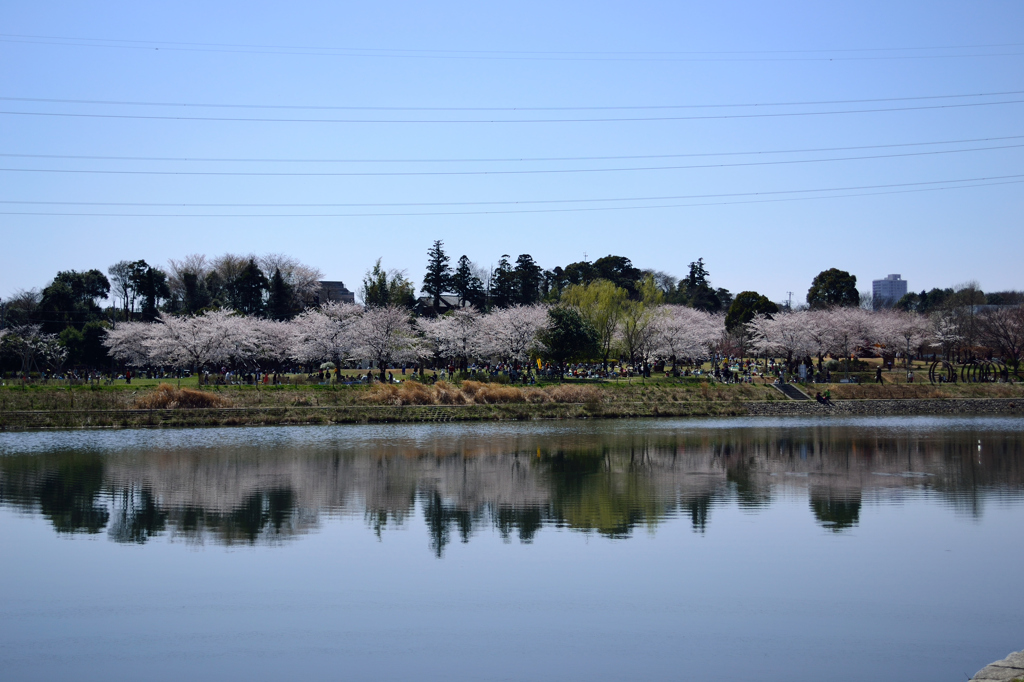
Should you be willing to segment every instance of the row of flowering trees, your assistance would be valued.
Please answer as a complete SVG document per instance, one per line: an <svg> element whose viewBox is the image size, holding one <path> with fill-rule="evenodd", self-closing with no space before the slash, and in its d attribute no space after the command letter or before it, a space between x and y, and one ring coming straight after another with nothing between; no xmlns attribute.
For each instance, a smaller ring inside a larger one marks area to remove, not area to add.
<svg viewBox="0 0 1024 682"><path fill-rule="evenodd" d="M357 305L333 302L319 308L306 310L290 322L239 315L222 310L190 316L161 316L157 322L122 323L107 333L105 344L111 356L131 366L167 366L198 371L204 367L224 364L251 369L271 370L291 361L313 366L328 361L339 365L352 360L369 362L382 370L395 364L420 362L429 359L450 361L461 366L480 360L513 364L525 362L548 351L540 339L553 322L545 305L517 305L483 314L471 308L460 309L442 317L413 319L405 307L364 308ZM647 362L656 357L706 358L724 333L723 318L682 306L663 306L641 309L637 315L624 314L617 325L614 338L634 362Z"/></svg>
<svg viewBox="0 0 1024 682"><path fill-rule="evenodd" d="M795 358L815 357L820 361L826 354L835 357L848 357L856 351L866 349L885 357L894 357L898 352L908 357L927 349L950 358L952 349L964 350L962 357L978 354L998 356L1016 371L1024 351L1024 308L1014 306L968 314L958 311L955 316L942 311L931 316L893 310L873 312L859 308L839 307L830 309L799 311L771 316L757 315L746 327L754 348L759 354L784 356L791 361Z"/></svg>
<svg viewBox="0 0 1024 682"><path fill-rule="evenodd" d="M330 361L339 366L352 360L370 363L383 371L394 364L441 360L463 367L477 360L520 364L540 355L558 356L541 340L565 337L545 333L557 320L544 305L517 305L484 314L467 307L440 317L413 319L407 309L395 306L370 308L336 302L305 311L289 322L239 315L222 310L191 316L163 316L155 323L123 323L108 332L105 343L113 357L133 366L169 366L196 371L208 366L225 364L248 369L274 370L294 361L308 366ZM894 311L871 312L857 307L758 315L745 327L750 349L762 356L783 357L792 362L805 358L846 357L865 348L889 358L900 352L912 354L930 346L942 346L953 333L941 319ZM728 342L723 317L680 305L625 306L609 326L601 317L591 322L593 341L588 359L606 358L613 351L637 365L656 361L705 360ZM1016 365L1023 343L1004 353L1008 363ZM1024 320L1018 319L1016 328L1024 335Z"/></svg>

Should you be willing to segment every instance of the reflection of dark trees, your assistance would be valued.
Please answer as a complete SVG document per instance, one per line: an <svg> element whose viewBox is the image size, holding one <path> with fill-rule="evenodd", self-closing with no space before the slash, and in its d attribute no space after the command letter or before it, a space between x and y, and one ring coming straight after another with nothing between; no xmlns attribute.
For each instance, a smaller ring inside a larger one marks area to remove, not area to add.
<svg viewBox="0 0 1024 682"><path fill-rule="evenodd" d="M158 507L150 490L143 488L136 497L127 489L121 492L120 506L116 508L113 520L108 531L109 536L115 541L125 543L145 543L149 538L158 534L166 528L167 512Z"/></svg>
<svg viewBox="0 0 1024 682"><path fill-rule="evenodd" d="M854 492L848 491L837 493L828 489L812 488L810 492L810 507L815 517L822 526L832 531L837 532L856 526L859 521L859 514L861 507L861 496L859 491Z"/></svg>
<svg viewBox="0 0 1024 682"><path fill-rule="evenodd" d="M501 506L495 514L495 524L503 539L508 540L513 531L517 531L519 540L524 543L531 543L538 530L542 527L545 519L542 510L538 507L534 506L523 508Z"/></svg>
<svg viewBox="0 0 1024 682"><path fill-rule="evenodd" d="M707 525L712 504L712 499L711 495L702 495L689 498L683 502L684 508L690 517L694 532L704 533Z"/></svg>
<svg viewBox="0 0 1024 682"><path fill-rule="evenodd" d="M445 504L436 490L433 494L425 495L424 504L424 515L430 537L431 547L439 558L443 555L444 548L450 541L450 532L453 525L457 527L463 543L468 542L472 532L473 516L468 510L458 508L453 505Z"/></svg>
<svg viewBox="0 0 1024 682"><path fill-rule="evenodd" d="M1024 489L1024 437L1007 430L929 434L822 425L809 428L776 427L611 433L604 432L532 435L530 431L497 437L444 433L411 442L384 438L371 445L288 448L211 448L200 453L186 451L93 453L80 451L0 456L0 504L44 515L60 533L106 531L113 541L141 544L160 534L195 542L250 543L283 541L315 526L321 512L360 513L376 535L422 512L433 552L440 557L456 535L465 543L479 528L493 528L507 541L531 542L545 524L621 539L672 516L688 518L695 533L706 533L714 506L732 503L751 512L769 505L781 489L807 496L812 514L821 526L839 532L858 526L863 489L884 497L888 491L920 490L965 514L981 516L986 501L997 495L1019 497Z"/></svg>
<svg viewBox="0 0 1024 682"><path fill-rule="evenodd" d="M277 488L271 490L255 492L247 496L242 503L227 513L208 513L197 509L192 514L196 529L202 528L219 536L225 543L232 544L239 542L254 544L262 537L271 537L285 535L295 509L295 494L291 489Z"/></svg>
<svg viewBox="0 0 1024 682"><path fill-rule="evenodd" d="M15 505L24 509L37 510L52 523L57 533L98 533L107 525L109 511L97 501L104 484L104 466L102 456L89 452L73 452L33 456L14 456L0 457L0 503Z"/></svg>
<svg viewBox="0 0 1024 682"><path fill-rule="evenodd" d="M57 531L72 533L78 532L97 533L106 526L109 515L106 509L95 503L102 487L104 470L102 459L96 454L76 454L61 459L56 471L46 475L39 487L38 497L41 511L53 524Z"/></svg>

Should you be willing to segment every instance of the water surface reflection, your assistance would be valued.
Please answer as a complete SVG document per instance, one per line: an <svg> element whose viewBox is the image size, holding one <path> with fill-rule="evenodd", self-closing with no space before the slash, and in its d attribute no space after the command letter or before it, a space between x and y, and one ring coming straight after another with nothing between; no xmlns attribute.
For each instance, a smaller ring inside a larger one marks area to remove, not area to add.
<svg viewBox="0 0 1024 682"><path fill-rule="evenodd" d="M0 441L0 505L45 517L57 533L103 533L115 543L144 543L157 535L199 544L274 544L314 531L330 515L359 516L377 535L423 518L434 554L441 557L450 541L468 542L478 530L495 528L503 538L528 543L547 525L622 539L673 516L688 519L695 533L711 532L715 508L729 503L755 514L781 496L806 496L809 513L822 528L839 534L858 525L863 504L900 503L909 497L929 497L979 519L989 499L1021 498L1024 491L1024 438L1019 419L852 420L800 422L772 420L612 422L606 423L245 429L4 435Z"/></svg>

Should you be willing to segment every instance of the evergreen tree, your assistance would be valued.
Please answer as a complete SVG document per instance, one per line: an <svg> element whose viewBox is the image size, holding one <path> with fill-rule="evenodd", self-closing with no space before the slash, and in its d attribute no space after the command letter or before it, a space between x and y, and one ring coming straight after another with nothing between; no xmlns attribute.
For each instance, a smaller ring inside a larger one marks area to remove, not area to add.
<svg viewBox="0 0 1024 682"><path fill-rule="evenodd" d="M171 294L166 275L162 270L146 265L140 271L136 287L137 292L142 300L141 317L142 321L152 321L157 318L159 305L162 300L169 298ZM139 262L144 264L144 260Z"/></svg>
<svg viewBox="0 0 1024 682"><path fill-rule="evenodd" d="M508 254L503 254L493 275L490 294L492 307L503 308L512 305L516 299L517 285L515 272L511 266Z"/></svg>
<svg viewBox="0 0 1024 682"><path fill-rule="evenodd" d="M194 314L211 304L211 297L205 280L200 278L199 275L193 272L187 272L182 275L182 281L184 292L182 304L183 310L186 314Z"/></svg>
<svg viewBox="0 0 1024 682"><path fill-rule="evenodd" d="M834 306L859 306L860 298L856 286L857 278L849 273L835 268L832 268L819 273L814 279L807 295L807 303L813 308L820 308Z"/></svg>
<svg viewBox="0 0 1024 682"><path fill-rule="evenodd" d="M275 268L274 273L270 281L267 308L268 317L275 320L287 320L292 318L296 313L293 303L293 289L285 280L281 273L279 268Z"/></svg>
<svg viewBox="0 0 1024 682"><path fill-rule="evenodd" d="M765 296L753 291L740 292L730 306L725 319L725 327L730 333L744 332L744 326L758 314L763 314L769 316L778 313L778 307Z"/></svg>
<svg viewBox="0 0 1024 682"><path fill-rule="evenodd" d="M452 271L449 264L450 260L443 250L443 241L437 239L428 251L428 259L427 270L422 287L423 293L432 298L432 306L436 315L440 307L441 296L452 288Z"/></svg>
<svg viewBox="0 0 1024 682"><path fill-rule="evenodd" d="M69 325L80 328L88 321L101 318L102 312L95 299L106 298L111 286L105 275L98 270L79 272L72 270L58 272L52 283L43 289L38 307L32 317L41 321L43 333L59 333Z"/></svg>
<svg viewBox="0 0 1024 682"><path fill-rule="evenodd" d="M452 276L451 285L452 290L458 295L460 304L463 305L467 302L479 308L483 308L484 286L480 279L474 274L471 262L465 254L459 259L457 268Z"/></svg>
<svg viewBox="0 0 1024 682"><path fill-rule="evenodd" d="M396 271L386 272L381 265L381 259L377 259L374 267L365 273L360 293L363 303L368 308L398 306L410 308L415 304L414 285L405 276L403 272Z"/></svg>
<svg viewBox="0 0 1024 682"><path fill-rule="evenodd" d="M698 260L689 264L689 275L680 282L680 286L685 289L685 295L686 303L691 307L708 312L715 313L721 311L724 305L719 293L728 294L727 290L721 290L717 292L712 288L709 280L710 274L704 266L703 259L699 258Z"/></svg>
<svg viewBox="0 0 1024 682"><path fill-rule="evenodd" d="M236 279L230 283L231 296L234 307L239 312L250 315L262 314L264 307L264 296L269 286L269 282L252 258L251 258Z"/></svg>
<svg viewBox="0 0 1024 682"><path fill-rule="evenodd" d="M522 254L517 259L514 271L515 279L515 302L520 304L527 305L538 302L541 297L541 287L543 280L543 271L529 254Z"/></svg>

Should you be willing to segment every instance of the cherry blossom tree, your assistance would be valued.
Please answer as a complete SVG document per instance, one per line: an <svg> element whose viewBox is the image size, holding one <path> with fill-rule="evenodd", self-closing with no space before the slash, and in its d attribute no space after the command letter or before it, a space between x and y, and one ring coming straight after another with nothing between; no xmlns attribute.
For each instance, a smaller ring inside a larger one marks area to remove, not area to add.
<svg viewBox="0 0 1024 682"><path fill-rule="evenodd" d="M1009 307L984 313L979 318L980 329L983 340L1000 354L1004 362L1008 364L1016 375L1020 365L1021 359L1024 354L1024 306Z"/></svg>
<svg viewBox="0 0 1024 682"><path fill-rule="evenodd" d="M759 314L747 325L754 347L766 356L778 354L786 357L787 364L791 365L795 362L794 358L802 358L815 352L817 346L812 332L815 313L810 311L798 311L786 313L779 313L770 318Z"/></svg>
<svg viewBox="0 0 1024 682"><path fill-rule="evenodd" d="M357 325L364 309L358 305L331 301L317 309L306 310L291 322L292 338L292 347L291 356L302 363L317 363L329 359L339 366L352 357L358 344Z"/></svg>
<svg viewBox="0 0 1024 682"><path fill-rule="evenodd" d="M932 332L931 325L928 319L917 313L891 310L877 312L873 316L875 337L874 342L880 346L883 355L894 355L900 351L904 352L908 370L911 350L920 347L932 338Z"/></svg>
<svg viewBox="0 0 1024 682"><path fill-rule="evenodd" d="M150 339L155 328L155 323L133 322L120 322L112 329L107 329L102 343L108 350L109 355L129 366L138 367L148 364L150 359L150 352L145 343Z"/></svg>
<svg viewBox="0 0 1024 682"><path fill-rule="evenodd" d="M357 340L355 355L375 363L379 370L381 382L385 380L387 368L395 362L416 359L422 353L423 341L418 335L411 319L409 309L402 306L384 306L369 309L362 314L353 327Z"/></svg>
<svg viewBox="0 0 1024 682"><path fill-rule="evenodd" d="M725 332L724 318L705 311L678 305L666 305L660 307L660 312L656 318L657 332L654 338L655 346L653 354L663 359L673 359L677 364L680 359L685 358L696 361L711 356L714 348Z"/></svg>
<svg viewBox="0 0 1024 682"><path fill-rule="evenodd" d="M24 381L35 359L40 352L43 339L40 325L18 325L7 330L7 334L10 338L9 342L21 361L21 374Z"/></svg>
<svg viewBox="0 0 1024 682"><path fill-rule="evenodd" d="M208 364L227 360L238 330L238 323L229 310L216 310L197 315L176 317L161 313L159 322L153 324L150 337L142 342L153 364L166 364L178 368L190 368L195 373Z"/></svg>
<svg viewBox="0 0 1024 682"><path fill-rule="evenodd" d="M460 308L440 317L434 318L425 318L418 320L417 325L423 332L425 339L439 356L445 358L457 359L462 369L466 368L470 359L479 356L483 347L482 330L482 316L474 308Z"/></svg>
<svg viewBox="0 0 1024 682"><path fill-rule="evenodd" d="M481 355L508 362L524 362L529 359L531 353L541 351L542 345L538 339L539 332L546 328L549 322L546 307L542 305L515 305L497 310L482 318L480 325L481 331Z"/></svg>
<svg viewBox="0 0 1024 682"><path fill-rule="evenodd" d="M852 307L835 307L821 312L819 317L820 333L829 353L836 359L841 357L847 360L846 366L848 375L848 359L855 348L873 345L876 334L874 315L864 309Z"/></svg>

